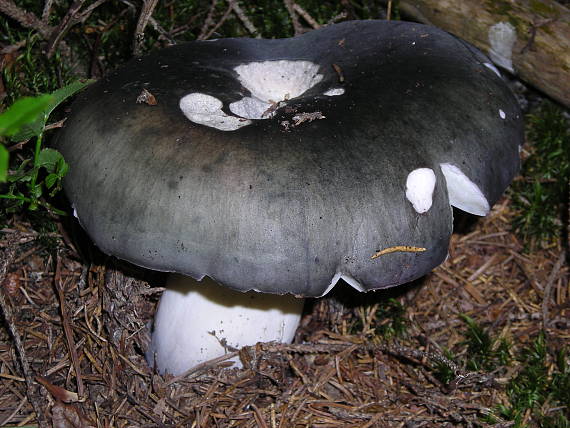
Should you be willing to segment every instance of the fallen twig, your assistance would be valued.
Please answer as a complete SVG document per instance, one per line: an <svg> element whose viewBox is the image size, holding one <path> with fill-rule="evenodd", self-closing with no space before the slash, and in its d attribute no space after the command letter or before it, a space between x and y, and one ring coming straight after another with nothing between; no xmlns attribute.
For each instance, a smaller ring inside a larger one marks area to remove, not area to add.
<svg viewBox="0 0 570 428"><path fill-rule="evenodd" d="M225 21L226 21L230 14L232 10L231 4L229 4L226 10L221 18L205 35L203 39L206 40L210 38Z"/></svg>
<svg viewBox="0 0 570 428"><path fill-rule="evenodd" d="M299 14L313 29L317 29L321 28L321 26L306 10L296 3L293 3L293 10Z"/></svg>
<svg viewBox="0 0 570 428"><path fill-rule="evenodd" d="M489 375L477 373L464 373L456 363L439 353L427 352L395 344L338 343L330 342L323 342L299 344L267 343L259 343L253 347L243 347L251 353L252 352L297 353L317 354L322 353L331 354L346 351L350 348L350 352L358 350L372 352L379 352L399 357L416 359L420 362L425 359L437 364L441 364L447 367L454 373L455 377L449 384L453 390L459 383L469 383L485 381L492 379Z"/></svg>
<svg viewBox="0 0 570 428"><path fill-rule="evenodd" d="M542 304L542 309L543 327L546 332L548 325L548 310L550 297L552 288L558 274L564 262L566 256L564 251L562 251L551 272L549 276L545 287L544 288L544 294Z"/></svg>
<svg viewBox="0 0 570 428"><path fill-rule="evenodd" d="M257 29L249 18L245 13L239 4L238 0L230 0L230 5L234 12L243 24L250 34L256 36L260 36L260 35Z"/></svg>
<svg viewBox="0 0 570 428"><path fill-rule="evenodd" d="M23 10L10 0L0 0L0 11L11 18L17 21L21 25L26 28L32 29L36 31L45 39L49 39L54 29L38 18L34 13Z"/></svg>
<svg viewBox="0 0 570 428"><path fill-rule="evenodd" d="M152 16L150 16L148 22L160 35L160 37L167 41L168 43L172 45L176 44L175 40L171 36L170 32L166 31ZM126 5L130 9L136 12L136 6L131 2L127 0L121 0L122 3ZM104 2L108 0L98 0ZM111 27L107 24L107 28ZM88 8L87 7L86 12Z"/></svg>
<svg viewBox="0 0 570 428"><path fill-rule="evenodd" d="M144 31L147 25L158 2L158 0L144 0L143 4L136 27L135 32L133 44L133 52L134 56L140 56L142 53L142 46L144 42Z"/></svg>
<svg viewBox="0 0 570 428"><path fill-rule="evenodd" d="M54 1L55 0L46 0L44 4L44 7L42 13L42 21L47 25L48 25L49 19Z"/></svg>
<svg viewBox="0 0 570 428"><path fill-rule="evenodd" d="M210 25L211 27L214 23L213 18L216 8L217 2L217 0L212 0L208 13L200 32L197 38L199 40L207 40L207 39L206 35L209 34ZM229 8L228 6L228 10L231 10L231 4Z"/></svg>
<svg viewBox="0 0 570 428"><path fill-rule="evenodd" d="M302 34L306 32L304 27L301 24L298 17L294 7L294 1L292 0L283 0L289 14L291 18L294 30L294 35L297 36Z"/></svg>
<svg viewBox="0 0 570 428"><path fill-rule="evenodd" d="M51 34L49 38L48 45L47 54L48 58L52 56L57 48L62 39L70 28L77 22L77 15L85 0L76 0L70 7L62 20L57 28Z"/></svg>

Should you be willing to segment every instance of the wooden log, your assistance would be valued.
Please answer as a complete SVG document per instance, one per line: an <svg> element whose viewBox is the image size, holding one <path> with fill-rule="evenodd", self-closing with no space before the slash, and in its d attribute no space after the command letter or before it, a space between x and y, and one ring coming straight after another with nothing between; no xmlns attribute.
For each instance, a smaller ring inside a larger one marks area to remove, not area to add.
<svg viewBox="0 0 570 428"><path fill-rule="evenodd" d="M495 63L515 74L522 80L542 91L565 106L570 108L570 10L555 1L549 0L401 0L399 5L402 12L422 22L432 24L468 41L490 56Z"/></svg>

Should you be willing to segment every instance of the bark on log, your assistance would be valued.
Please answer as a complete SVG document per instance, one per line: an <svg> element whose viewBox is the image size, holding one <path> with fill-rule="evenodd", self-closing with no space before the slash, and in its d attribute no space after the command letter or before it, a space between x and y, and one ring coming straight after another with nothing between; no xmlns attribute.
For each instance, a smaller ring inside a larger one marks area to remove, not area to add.
<svg viewBox="0 0 570 428"><path fill-rule="evenodd" d="M512 63L512 71L525 81L570 108L570 10L555 1L547 0L401 0L399 4L402 12L420 21L434 25L468 41L489 55L499 66L509 69L509 58ZM513 46L509 47L508 30L513 29Z"/></svg>

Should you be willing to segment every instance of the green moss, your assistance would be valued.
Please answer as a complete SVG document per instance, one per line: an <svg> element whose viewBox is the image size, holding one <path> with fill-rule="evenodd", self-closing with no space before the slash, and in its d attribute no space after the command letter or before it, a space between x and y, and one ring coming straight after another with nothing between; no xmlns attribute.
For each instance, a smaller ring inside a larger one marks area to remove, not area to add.
<svg viewBox="0 0 570 428"><path fill-rule="evenodd" d="M378 303L370 323L371 328L374 336L384 339L392 339L405 336L408 328L408 321L406 317L406 311L402 304L397 300L393 298L388 298ZM348 329L350 334L362 334L364 326L364 321L360 316L356 316ZM363 304L362 307L366 313L371 306L370 304Z"/></svg>
<svg viewBox="0 0 570 428"><path fill-rule="evenodd" d="M562 109L550 102L544 102L527 117L527 135L529 143L528 150L530 155L524 162L521 173L523 178L513 183L512 190L513 207L517 210L517 214L513 221L514 230L525 243L526 248L530 249L556 240L562 232L563 219L567 211L568 199L568 190L570 175L570 136L569 123Z"/></svg>
<svg viewBox="0 0 570 428"><path fill-rule="evenodd" d="M393 298L391 298L381 304L378 308L375 314L375 321L372 327L374 328L375 334L381 337L388 338L400 337L404 335L407 329L408 323L404 313L406 313L405 309L400 302Z"/></svg>
<svg viewBox="0 0 570 428"><path fill-rule="evenodd" d="M450 366L441 362L437 362L435 366L433 372L434 370L434 376L444 384L448 384L456 378L456 374ZM452 351L444 347L443 351L443 355L449 360L454 361L456 358Z"/></svg>
<svg viewBox="0 0 570 428"><path fill-rule="evenodd" d="M473 371L492 371L500 365L506 365L510 363L511 359L510 351L511 345L509 342L503 339L494 339L487 330L480 325L473 319L465 314L461 314L460 317L467 327L464 333L466 339L459 344L467 347L467 353L468 357L465 363L467 369Z"/></svg>
<svg viewBox="0 0 570 428"><path fill-rule="evenodd" d="M523 19L519 18L514 12L512 2L505 0L485 0L485 9L494 16L503 16L515 29L519 38L527 38L529 23Z"/></svg>
<svg viewBox="0 0 570 428"><path fill-rule="evenodd" d="M523 428L524 415L530 410L539 427L567 427L570 410L567 406L570 402L570 368L565 350L560 350L555 356L556 362L554 370L549 368L549 362L550 356L546 342L545 335L541 332L530 345L522 350L518 359L521 364L522 368L516 376L510 380L507 386L507 392L510 402L508 406L499 406L499 411L504 418L515 422L514 428ZM549 408L557 410L543 414L543 406L547 402Z"/></svg>
<svg viewBox="0 0 570 428"><path fill-rule="evenodd" d="M531 11L540 15L544 17L554 17L558 16L556 8L551 5L544 2L540 0L530 0L530 7Z"/></svg>
<svg viewBox="0 0 570 428"><path fill-rule="evenodd" d="M555 350L550 347L543 332L539 333L530 343L522 344L515 360L512 356L512 344L504 340L495 338L468 316L462 314L461 319L465 322L467 329L463 331L464 340L459 344L464 347L458 354L464 355L463 364L467 370L492 373L499 377L510 374L506 367L516 362L515 372L510 378L506 387L508 402L495 405L493 413L482 417L482 422L493 424L498 422L513 421L508 426L519 428L534 426L549 428L569 428L570 414L570 367L566 348ZM434 375L444 383L448 383L455 377L448 367L442 365L435 368ZM447 349L444 354L453 361L458 359ZM530 420L524 419L530 414Z"/></svg>
<svg viewBox="0 0 570 428"><path fill-rule="evenodd" d="M508 15L513 9L511 2L504 0L485 0L485 9L494 15Z"/></svg>
<svg viewBox="0 0 570 428"><path fill-rule="evenodd" d="M48 59L41 51L41 45L39 36L30 32L11 29L6 20L2 20L0 14L0 33L4 34L1 40L9 46L25 40L25 46L13 62L2 70L2 77L6 90L7 96L2 101L3 107L10 105L17 99L24 96L33 96L43 93L50 93L74 80L70 67L65 64L60 54L56 53L53 57Z"/></svg>
<svg viewBox="0 0 570 428"><path fill-rule="evenodd" d="M46 252L52 253L58 248L60 241L55 235L58 231L57 226L52 217L47 212L42 210L43 211L31 211L26 215L33 229L39 233L38 242Z"/></svg>
<svg viewBox="0 0 570 428"><path fill-rule="evenodd" d="M537 424L539 428L570 428L570 420L565 416L560 413L554 416L544 416Z"/></svg>

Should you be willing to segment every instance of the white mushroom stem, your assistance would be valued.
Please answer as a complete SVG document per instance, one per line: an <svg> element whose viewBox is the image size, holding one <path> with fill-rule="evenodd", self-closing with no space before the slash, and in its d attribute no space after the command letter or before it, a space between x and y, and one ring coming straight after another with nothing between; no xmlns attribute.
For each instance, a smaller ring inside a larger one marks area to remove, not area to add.
<svg viewBox="0 0 570 428"><path fill-rule="evenodd" d="M172 274L169 278L166 291L162 295L155 318L151 344L147 357L151 365L155 365L160 373L180 374L201 363L223 355L231 348L237 348L262 342L276 341L284 343L291 343L300 320L304 301L289 295L264 294L252 291L245 293L234 291L219 285L207 277L199 282L191 278L180 275Z"/></svg>

